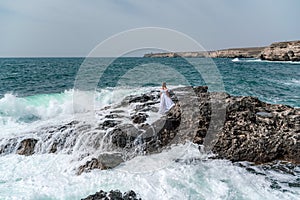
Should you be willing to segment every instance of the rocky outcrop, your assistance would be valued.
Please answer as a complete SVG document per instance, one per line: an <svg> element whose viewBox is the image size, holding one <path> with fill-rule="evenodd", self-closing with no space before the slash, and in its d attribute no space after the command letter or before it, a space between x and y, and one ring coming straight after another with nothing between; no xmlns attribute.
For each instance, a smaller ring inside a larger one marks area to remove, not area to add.
<svg viewBox="0 0 300 200"><path fill-rule="evenodd" d="M254 58L258 57L258 56L264 48L265 47L254 47L252 48L239 48L220 50L214 51L210 51L209 53L209 57L214 58Z"/></svg>
<svg viewBox="0 0 300 200"><path fill-rule="evenodd" d="M150 153L159 152L166 146L176 143L183 143L189 139L200 145L205 144L206 146L211 145L210 149L216 154L218 158L224 158L234 161L249 161L259 163L269 162L275 160L286 160L298 163L300 160L300 109L278 104L269 104L261 101L257 98L253 97L241 97L231 96L227 93L213 92L208 92L208 87L194 87L190 94L185 93L192 87L178 88L173 90L176 95L176 105L167 115L156 121L150 126L145 124L140 130L133 130L128 128L115 129L113 140L117 146L124 148L133 148L138 135L142 137L143 151ZM141 130L146 130L142 135Z"/></svg>
<svg viewBox="0 0 300 200"><path fill-rule="evenodd" d="M34 149L36 144L38 140L37 139L29 138L30 139L25 139L21 141L17 150L17 154L21 155L25 155L28 156L33 154L34 153Z"/></svg>
<svg viewBox="0 0 300 200"><path fill-rule="evenodd" d="M175 106L166 114L154 119L157 114L159 103L159 91L152 91L145 94L127 96L120 104L97 111L100 120L92 124L88 122L76 120L62 125L42 128L37 131L35 139L31 138L4 138L0 140L0 154L5 155L11 153L16 153L24 155L31 155L35 153L62 153L78 155L79 168L75 171L79 174L95 169L107 169L116 167L121 163L138 155L144 155L158 153L174 144L181 144L187 141L192 141L215 153L218 158L224 158L233 161L249 161L259 163L263 163L275 160L285 160L300 163L300 109L278 104L268 104L254 97L239 97L220 92L208 92L207 86L185 87L173 89L170 94Z"/></svg>
<svg viewBox="0 0 300 200"><path fill-rule="evenodd" d="M259 163L263 163L278 160L286 160L298 163L300 163L300 109L296 109L285 105L274 105L265 103L253 97L228 97L226 100L227 105L226 112L226 119L223 128L217 135L213 149L213 150L219 157L228 159L234 161L249 161Z"/></svg>
<svg viewBox="0 0 300 200"><path fill-rule="evenodd" d="M166 57L170 58L181 57L202 57L221 58L255 58L259 57L260 53L263 51L264 47L251 47L249 48L239 48L225 49L213 51L209 51L205 52L206 51L200 52L179 52L173 53L175 52L161 53L155 53L145 54L144 57L158 58L162 58Z"/></svg>
<svg viewBox="0 0 300 200"><path fill-rule="evenodd" d="M83 200L109 200L107 199L114 200L141 200L135 192L131 190L123 194L118 190L111 190L110 192L106 192L102 190L99 191L94 194L82 199Z"/></svg>
<svg viewBox="0 0 300 200"><path fill-rule="evenodd" d="M280 61L300 61L300 41L291 41L287 42L279 42L273 43L269 46L265 47L239 48L226 49L213 51L185 52L177 52L157 53L153 53L145 54L144 57L159 58L163 58L168 57L166 58L185 57L199 57L222 58L260 58L261 60Z"/></svg>
<svg viewBox="0 0 300 200"><path fill-rule="evenodd" d="M265 48L261 53L260 57L262 60L279 61L300 61L300 41L291 41L289 42L277 42L272 44L268 47Z"/></svg>
<svg viewBox="0 0 300 200"><path fill-rule="evenodd" d="M219 124L214 132L215 134L213 140L212 151L216 154L218 158L225 158L234 161L247 161L259 163L263 163L275 160L285 160L300 163L300 109L278 104L269 104L261 101L257 98L253 97L238 97L229 95L224 92L224 106L226 109L226 114L224 120L216 118L216 124ZM193 141L201 145L208 136L208 130L212 123L212 112L211 103L217 99L221 99L220 93L215 94L211 93L201 92L197 94L201 96L199 124L197 132ZM219 113L218 109L223 107L217 107L216 113Z"/></svg>

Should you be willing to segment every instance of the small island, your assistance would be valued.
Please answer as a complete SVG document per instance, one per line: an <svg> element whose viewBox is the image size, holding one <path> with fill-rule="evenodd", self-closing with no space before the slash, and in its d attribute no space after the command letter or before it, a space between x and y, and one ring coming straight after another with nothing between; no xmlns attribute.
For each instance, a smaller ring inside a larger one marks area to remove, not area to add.
<svg viewBox="0 0 300 200"><path fill-rule="evenodd" d="M278 42L273 43L269 46L265 47L258 47L238 48L234 48L226 49L211 51L185 52L175 52L157 53L153 53L145 54L144 57L157 58L164 58L187 57L185 58L194 57L200 57L223 58L258 58L262 60L279 61L300 61L300 40L296 41Z"/></svg>

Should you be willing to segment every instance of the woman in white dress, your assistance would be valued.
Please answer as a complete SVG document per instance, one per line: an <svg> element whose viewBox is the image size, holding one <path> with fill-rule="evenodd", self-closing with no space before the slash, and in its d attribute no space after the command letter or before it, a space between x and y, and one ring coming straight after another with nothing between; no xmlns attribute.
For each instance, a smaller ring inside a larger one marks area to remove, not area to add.
<svg viewBox="0 0 300 200"><path fill-rule="evenodd" d="M164 114L168 111L175 105L171 99L170 97L168 87L167 89L166 84L164 81L162 84L162 88L160 90L160 104L159 113Z"/></svg>

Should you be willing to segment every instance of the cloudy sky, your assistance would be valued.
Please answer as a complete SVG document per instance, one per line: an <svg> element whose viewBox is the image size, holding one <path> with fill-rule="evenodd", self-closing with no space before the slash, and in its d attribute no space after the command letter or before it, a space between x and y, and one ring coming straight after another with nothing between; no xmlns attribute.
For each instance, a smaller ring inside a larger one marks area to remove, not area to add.
<svg viewBox="0 0 300 200"><path fill-rule="evenodd" d="M32 0L0 0L0 57L39 56L85 56L100 42L113 35L125 30L142 27L161 27L173 29L184 33L198 41L205 49L210 50L235 47L261 46L270 44L275 41L300 40L299 12L300 0L151 0Z"/></svg>

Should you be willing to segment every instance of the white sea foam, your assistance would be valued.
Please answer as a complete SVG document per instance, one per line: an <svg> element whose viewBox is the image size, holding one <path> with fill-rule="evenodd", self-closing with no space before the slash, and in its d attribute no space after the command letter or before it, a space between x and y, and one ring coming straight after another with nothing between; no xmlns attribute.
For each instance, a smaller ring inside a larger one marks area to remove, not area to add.
<svg viewBox="0 0 300 200"><path fill-rule="evenodd" d="M267 63L275 63L290 64L300 64L300 62L298 61L273 61L267 60L255 59L251 58L245 59L247 58L243 59L235 58L231 60L233 61L231 62L252 62Z"/></svg>
<svg viewBox="0 0 300 200"><path fill-rule="evenodd" d="M125 96L139 94L155 88L115 88L117 89L108 88L93 92L68 90L62 93L46 94L41 94L33 96L21 97L11 94L5 94L3 98L0 99L0 120L1 136L21 131L21 132L28 131L44 124L52 124L54 125L62 120L64 121L68 121L73 118L75 113L79 116L78 114L99 110L106 106L116 104L121 102Z"/></svg>
<svg viewBox="0 0 300 200"><path fill-rule="evenodd" d="M78 156L82 153L94 151L86 148L93 148L93 144L100 140L105 146L105 142L98 138L102 135L89 130L77 138L72 154L68 154L68 146L63 151L59 151L55 154L43 154L52 142L37 143L37 153L31 156L22 156L14 154L10 154L0 157L0 199L80 199L101 189L108 191L114 189L119 189L124 192L131 189L140 194L143 199L249 199L297 199L300 195L300 189L286 187L286 192L270 188L270 180L264 176L247 172L244 168L237 167L228 161L207 159L208 155L199 152L197 146L191 143L175 146L158 154L154 154L147 156L138 156L122 164L115 169L102 171L96 170L76 176L77 167L92 157L90 156L78 162ZM19 97L9 94L5 95L0 101L1 117L12 120L0 125L1 129L1 138L12 137L12 132L19 135L30 134L36 137L32 130L37 130L41 127L62 124L63 120L67 121L72 119L73 105L73 91L65 91L64 93L29 97ZM89 108L83 101L93 95L94 101L93 109L100 114L97 120L101 121L111 110L102 108L120 103L124 96L135 94L139 94L155 88L142 88L136 89L132 88L112 89L107 88L91 93L77 91L79 105L77 110L84 121ZM29 113L39 117L36 121L24 122L16 120ZM156 120L159 116L154 113L149 112L149 123ZM56 132L53 139L59 139L65 132ZM135 108L123 107L128 113ZM72 143L75 135L66 137ZM279 180L288 178L275 175ZM99 147L100 151L106 148Z"/></svg>
<svg viewBox="0 0 300 200"><path fill-rule="evenodd" d="M248 62L257 62L272 63L276 63L291 64L300 64L300 62L296 61L271 61L267 60L255 59L245 59L241 61Z"/></svg>
<svg viewBox="0 0 300 200"><path fill-rule="evenodd" d="M288 85L296 86L300 86L300 80L294 79L292 79L292 80L284 82L283 83L283 84Z"/></svg>
<svg viewBox="0 0 300 200"><path fill-rule="evenodd" d="M239 58L236 58L232 59L232 62L239 62L241 60Z"/></svg>
<svg viewBox="0 0 300 200"><path fill-rule="evenodd" d="M72 155L57 154L35 155L29 157L16 155L11 155L0 157L0 199L79 199L85 197L102 189L108 191L114 189L119 189L124 192L131 189L135 190L144 200L161 199L165 200L174 199L286 199L297 199L300 194L300 190L295 188L293 192L289 191L283 192L276 190L270 188L270 182L264 175L256 175L248 172L244 169L233 165L231 162L223 160L207 160L205 154L199 154L197 147L193 145L188 144L184 145L180 145L160 154L154 155L153 160L147 156L143 156L135 158L129 162L124 163L115 169L102 171L97 170L77 176L73 170ZM170 160L169 165L159 169L137 173L133 171L140 171L142 166L146 166L165 161ZM177 158L181 159L177 163L173 160ZM185 157L181 156L181 152L185 152ZM190 160L193 158L201 159L203 160ZM179 154L176 158L176 153Z"/></svg>

